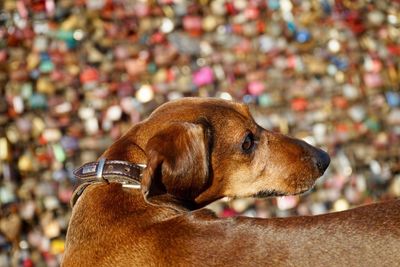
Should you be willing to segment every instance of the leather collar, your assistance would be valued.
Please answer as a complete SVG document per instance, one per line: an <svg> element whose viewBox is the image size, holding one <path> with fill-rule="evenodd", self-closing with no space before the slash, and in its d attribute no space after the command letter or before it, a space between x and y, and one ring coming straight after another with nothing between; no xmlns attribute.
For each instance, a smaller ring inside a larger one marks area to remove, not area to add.
<svg viewBox="0 0 400 267"><path fill-rule="evenodd" d="M113 160L106 160L105 158L101 158L98 162L90 162L85 164L78 168L73 172L76 178L82 182L76 189L73 194L71 198L71 206L73 207L78 199L82 194L84 190L88 186L95 183L108 183L112 182L121 183L123 187L131 188L136 189L140 189L142 172L146 165L142 164L136 164L125 161Z"/></svg>

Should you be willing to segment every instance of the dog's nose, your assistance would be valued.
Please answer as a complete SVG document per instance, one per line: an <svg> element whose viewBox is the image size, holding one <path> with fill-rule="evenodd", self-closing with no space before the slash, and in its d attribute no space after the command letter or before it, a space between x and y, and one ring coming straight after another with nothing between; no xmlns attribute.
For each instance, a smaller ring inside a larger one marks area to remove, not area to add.
<svg viewBox="0 0 400 267"><path fill-rule="evenodd" d="M317 154L316 152L317 162L317 166L322 175L330 164L330 158L328 154L324 151L320 149L317 148Z"/></svg>

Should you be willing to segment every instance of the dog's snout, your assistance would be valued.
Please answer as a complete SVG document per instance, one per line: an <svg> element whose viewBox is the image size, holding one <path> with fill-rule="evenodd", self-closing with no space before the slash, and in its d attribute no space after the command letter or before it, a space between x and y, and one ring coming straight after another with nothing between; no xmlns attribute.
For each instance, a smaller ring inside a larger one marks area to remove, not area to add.
<svg viewBox="0 0 400 267"><path fill-rule="evenodd" d="M330 163L330 158L328 154L324 151L320 149L316 149L317 167L321 174L323 174L328 167Z"/></svg>
<svg viewBox="0 0 400 267"><path fill-rule="evenodd" d="M314 166L308 171L313 172L317 169L319 176L322 176L328 167L330 163L330 158L328 154L324 151L311 145L304 141L299 139L293 138L280 134L273 133L266 131L267 136L268 134L268 139L273 141L268 145L271 147L273 142L279 143L283 145L277 146L279 150L282 149L287 157L291 160L295 160L300 158L309 159L310 167ZM302 164L304 168L304 161L299 161L298 163Z"/></svg>

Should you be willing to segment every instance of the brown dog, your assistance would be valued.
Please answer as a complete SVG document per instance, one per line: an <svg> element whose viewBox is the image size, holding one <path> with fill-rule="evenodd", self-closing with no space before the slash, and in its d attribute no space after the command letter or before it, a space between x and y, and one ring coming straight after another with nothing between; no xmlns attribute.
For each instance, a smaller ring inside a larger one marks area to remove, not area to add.
<svg viewBox="0 0 400 267"><path fill-rule="evenodd" d="M165 104L159 108L146 120L135 126L104 153L103 158L120 161L102 161L84 166L77 171L77 176L95 182L78 190L79 198L75 205L69 227L65 252L62 266L356 266L400 266L400 201L371 205L343 212L317 216L268 219L258 219L241 217L226 219L217 218L211 211L200 208L224 196L239 197L299 194L311 188L317 178L321 176L329 164L329 156L324 152L301 141L262 129L253 120L246 106L236 103L216 99L202 98L188 98ZM135 189L135 180L139 180L141 165L147 165L141 177L141 190Z"/></svg>

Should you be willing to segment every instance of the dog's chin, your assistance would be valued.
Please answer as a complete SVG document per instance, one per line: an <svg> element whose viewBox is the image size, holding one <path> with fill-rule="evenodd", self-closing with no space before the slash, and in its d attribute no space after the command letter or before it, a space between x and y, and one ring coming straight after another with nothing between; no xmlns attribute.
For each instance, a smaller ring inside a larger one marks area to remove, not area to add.
<svg viewBox="0 0 400 267"><path fill-rule="evenodd" d="M309 192L313 189L313 186L310 187L305 189L302 189L297 192L293 194L290 195L299 195Z"/></svg>

